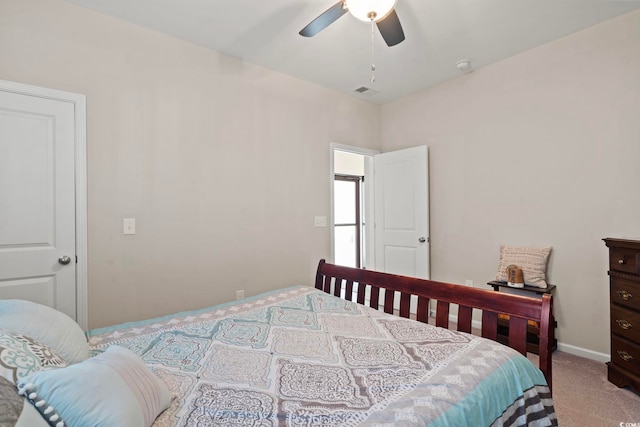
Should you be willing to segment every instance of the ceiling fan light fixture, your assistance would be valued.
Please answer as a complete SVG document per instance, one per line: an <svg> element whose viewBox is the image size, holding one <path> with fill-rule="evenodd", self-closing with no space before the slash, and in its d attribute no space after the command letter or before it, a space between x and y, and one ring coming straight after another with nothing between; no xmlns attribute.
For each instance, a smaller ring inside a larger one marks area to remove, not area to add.
<svg viewBox="0 0 640 427"><path fill-rule="evenodd" d="M366 22L370 22L372 21L377 22L383 19L393 10L397 0L345 0L345 4L349 12L352 15L358 19Z"/></svg>

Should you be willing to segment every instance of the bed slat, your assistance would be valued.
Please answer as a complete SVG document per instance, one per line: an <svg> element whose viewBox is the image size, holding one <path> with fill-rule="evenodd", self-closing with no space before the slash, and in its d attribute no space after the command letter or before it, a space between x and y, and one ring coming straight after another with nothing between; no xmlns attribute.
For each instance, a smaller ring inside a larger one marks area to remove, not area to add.
<svg viewBox="0 0 640 427"><path fill-rule="evenodd" d="M527 319L511 316L509 320L509 346L520 352L522 354L526 356L527 352L526 347Z"/></svg>
<svg viewBox="0 0 640 427"><path fill-rule="evenodd" d="M364 305L365 303L366 290L367 286L366 284L360 282L358 284L357 299L357 303Z"/></svg>
<svg viewBox="0 0 640 427"><path fill-rule="evenodd" d="M449 312L450 304L443 300L437 300L436 319L436 326L449 329Z"/></svg>
<svg viewBox="0 0 640 427"><path fill-rule="evenodd" d="M401 317L408 318L410 317L410 311L411 295L403 292L400 296L399 316Z"/></svg>
<svg viewBox="0 0 640 427"><path fill-rule="evenodd" d="M370 304L369 306L376 309L379 309L379 294L380 288L376 286L371 286L370 300Z"/></svg>
<svg viewBox="0 0 640 427"><path fill-rule="evenodd" d="M341 292L343 279L338 277L336 277L334 283L334 290L333 295L337 297L341 297Z"/></svg>
<svg viewBox="0 0 640 427"><path fill-rule="evenodd" d="M422 296L418 296L417 308L416 319L421 322L427 323L429 318L429 298L424 297Z"/></svg>
<svg viewBox="0 0 640 427"><path fill-rule="evenodd" d="M482 327L481 336L485 338L497 341L497 329L498 313L484 310L482 314Z"/></svg>
<svg viewBox="0 0 640 427"><path fill-rule="evenodd" d="M394 296L395 296L393 291L386 290L385 292L384 303L384 312L391 314L393 314L394 308Z"/></svg>
<svg viewBox="0 0 640 427"><path fill-rule="evenodd" d="M350 301L353 301L353 281L351 280L347 280L346 285L346 289L345 294L346 298Z"/></svg>
<svg viewBox="0 0 640 427"><path fill-rule="evenodd" d="M472 329L472 316L473 308L468 306L459 306L458 311L457 330L462 332L471 333Z"/></svg>
<svg viewBox="0 0 640 427"><path fill-rule="evenodd" d="M328 276L325 277L324 286L324 292L331 294L331 286L332 278Z"/></svg>

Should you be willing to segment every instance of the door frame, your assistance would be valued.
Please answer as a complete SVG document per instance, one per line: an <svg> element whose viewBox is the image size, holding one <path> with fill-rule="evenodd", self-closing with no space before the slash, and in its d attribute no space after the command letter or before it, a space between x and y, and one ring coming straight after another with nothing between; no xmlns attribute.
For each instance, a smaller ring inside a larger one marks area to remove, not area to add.
<svg viewBox="0 0 640 427"><path fill-rule="evenodd" d="M86 99L85 95L14 82L0 80L0 90L17 94L32 96L63 102L71 103L74 107L75 157L74 161L75 167L75 229L76 281L76 320L82 329L86 330L88 326L87 297L87 217L86 132Z"/></svg>
<svg viewBox="0 0 640 427"><path fill-rule="evenodd" d="M329 171L330 209L329 213L330 239L330 246L331 262L335 262L334 235L335 222L334 219L334 181L335 177L334 156L334 151L342 151L365 156L365 178L367 179L365 187L365 224L375 225L374 216L374 203L373 170L373 157L381 152L370 149L335 143L330 143L329 152L330 166ZM374 236L374 226L367 226L365 237L366 244L364 248L367 269L375 269Z"/></svg>

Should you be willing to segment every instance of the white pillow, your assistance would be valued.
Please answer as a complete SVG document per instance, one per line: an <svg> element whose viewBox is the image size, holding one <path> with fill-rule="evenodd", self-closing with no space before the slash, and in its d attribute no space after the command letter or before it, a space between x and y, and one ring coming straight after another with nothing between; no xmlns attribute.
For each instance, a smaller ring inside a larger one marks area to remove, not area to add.
<svg viewBox="0 0 640 427"><path fill-rule="evenodd" d="M546 274L547 263L552 247L515 247L504 245L500 245L500 251L499 268L496 276L496 280L501 281L507 281L507 270L508 266L513 265L520 267L523 271L525 285L543 288L547 288Z"/></svg>
<svg viewBox="0 0 640 427"><path fill-rule="evenodd" d="M21 379L18 383L19 393L29 398L35 406L42 408L51 408L51 413L56 413L60 416L53 421L56 425L61 422L66 426L136 427L149 427L160 413L168 407L171 400L169 392L165 384L149 370L143 360L130 350L117 346L111 346L103 353L79 363L63 368L47 371L40 371Z"/></svg>
<svg viewBox="0 0 640 427"><path fill-rule="evenodd" d="M30 403L27 399L23 399L23 410L16 422L15 427L50 427L50 425L34 407Z"/></svg>
<svg viewBox="0 0 640 427"><path fill-rule="evenodd" d="M4 330L28 336L50 347L69 364L81 362L89 357L89 347L84 332L76 322L65 314L50 307L32 302L21 300L0 300L0 325Z"/></svg>

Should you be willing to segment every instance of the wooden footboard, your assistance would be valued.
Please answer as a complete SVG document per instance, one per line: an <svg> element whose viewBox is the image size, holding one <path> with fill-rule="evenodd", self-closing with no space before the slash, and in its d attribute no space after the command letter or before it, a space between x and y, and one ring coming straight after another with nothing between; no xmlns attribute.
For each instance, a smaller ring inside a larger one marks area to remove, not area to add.
<svg viewBox="0 0 640 427"><path fill-rule="evenodd" d="M436 300L435 326L449 329L449 316L451 304L458 306L457 330L471 333L473 308L481 311L481 336L497 342L498 314L509 314L509 346L526 356L527 340L527 323L530 319L540 324L539 349L539 367L552 389L552 363L551 365L553 315L551 295L545 294L539 299L416 278L360 269L339 266L320 260L317 271L315 287L333 295L365 304L365 293L369 298L368 305L378 310L382 307L385 312L409 318L411 295L417 296L417 307L415 318L419 321L427 323L429 319L429 300ZM384 292L384 300L380 302L381 294L380 289L399 292ZM394 298L400 298L396 305L399 309L394 310Z"/></svg>

